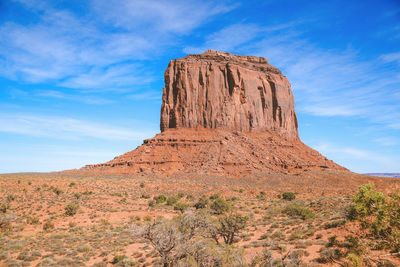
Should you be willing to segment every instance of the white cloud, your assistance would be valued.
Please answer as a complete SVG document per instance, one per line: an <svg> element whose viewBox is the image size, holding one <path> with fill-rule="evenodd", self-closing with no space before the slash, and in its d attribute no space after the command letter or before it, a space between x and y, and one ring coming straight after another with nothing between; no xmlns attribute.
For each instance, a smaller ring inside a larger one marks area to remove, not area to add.
<svg viewBox="0 0 400 267"><path fill-rule="evenodd" d="M150 31L154 31L158 34L167 32L176 33L187 33L200 25L215 15L226 13L238 6L228 1L218 1L218 4L212 1L184 0L173 0L169 1L151 0L137 0L133 1L125 0L94 0L92 3L99 16L107 22L112 22L116 27L120 27L129 30L145 29Z"/></svg>
<svg viewBox="0 0 400 267"><path fill-rule="evenodd" d="M13 115L7 114L0 114L0 132L26 135L38 137L48 137L58 139L64 139L73 140L85 138L92 138L108 140L142 140L152 135L153 131L135 131L128 129L106 124L95 123L66 117L61 117L37 115L37 116L32 115L18 114Z"/></svg>
<svg viewBox="0 0 400 267"><path fill-rule="evenodd" d="M71 94L67 94L60 91L54 90L36 90L30 95L33 97L38 97L41 99L45 98L49 98L65 100L71 101L80 102L87 104L93 104L98 105L109 104L115 102L112 100L103 98L96 95L87 95L83 94L77 95Z"/></svg>
<svg viewBox="0 0 400 267"><path fill-rule="evenodd" d="M262 30L257 25L251 24L236 24L226 27L219 31L208 36L206 41L204 45L200 47L186 47L184 50L185 53L201 53L209 49L219 50L224 51L229 51L254 39Z"/></svg>
<svg viewBox="0 0 400 267"><path fill-rule="evenodd" d="M140 71L141 66L131 63L153 57L161 51L172 44L172 40L176 41L176 35L187 33L219 14L226 13L237 6L230 4L216 4L211 1L186 0L162 1L151 0L147 1L137 1L93 1L86 6L85 13L78 14L66 9L62 9L52 6L50 2L34 1L20 1L28 11L36 15L37 21L27 24L22 24L15 22L7 22L0 25L0 75L15 80L20 80L35 83L46 82L75 88L96 89L112 88L132 86L139 81L146 81L151 77L151 73ZM141 80L133 76L140 72Z"/></svg>
<svg viewBox="0 0 400 267"><path fill-rule="evenodd" d="M379 137L381 138L376 138L374 141L380 145L385 146L390 146L388 147L394 146L398 144L398 140L396 138L392 137Z"/></svg>
<svg viewBox="0 0 400 267"><path fill-rule="evenodd" d="M132 94L126 96L126 98L134 100L161 100L162 97L161 92L153 91L146 91L148 92Z"/></svg>
<svg viewBox="0 0 400 267"><path fill-rule="evenodd" d="M400 64L400 52L395 52L397 53L392 53L381 55L380 58L382 60L385 62L397 62L395 63Z"/></svg>
<svg viewBox="0 0 400 267"><path fill-rule="evenodd" d="M399 158L394 157L390 155L387 155L368 150L351 147L347 147L339 146L329 143L321 143L312 147L328 157L333 159L341 164L346 165L347 162L351 162L353 167L353 171L356 171L364 173L367 172L381 171L385 172L392 171L398 171L398 162ZM357 161L362 161L362 167L357 167Z"/></svg>
<svg viewBox="0 0 400 267"><path fill-rule="evenodd" d="M225 48L230 52L242 54L253 54L266 57L271 64L281 69L284 75L288 77L295 95L297 111L319 116L335 116L358 117L396 129L400 128L400 106L397 101L400 90L400 79L399 70L384 67L382 61L393 61L398 60L399 54L395 53L383 56L379 59L373 58L369 60L360 57L355 49L331 49L321 48L304 37L303 31L298 29L302 22L265 27L258 25L241 23L231 25L204 38L204 45L200 46L201 50L214 43L217 48ZM235 43L235 33L245 33L243 39L239 39ZM188 47L187 50L196 49ZM231 40L233 45L228 45ZM224 39L228 44L224 45Z"/></svg>

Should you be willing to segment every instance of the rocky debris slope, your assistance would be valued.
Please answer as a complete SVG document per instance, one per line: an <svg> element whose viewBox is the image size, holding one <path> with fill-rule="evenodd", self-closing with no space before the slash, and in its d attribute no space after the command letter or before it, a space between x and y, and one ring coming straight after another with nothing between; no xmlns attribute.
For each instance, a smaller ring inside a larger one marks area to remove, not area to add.
<svg viewBox="0 0 400 267"><path fill-rule="evenodd" d="M229 131L221 129L169 129L152 138L144 141L143 145L104 164L91 165L85 166L82 170L87 172L121 174L125 174L141 172L146 173L171 174L175 172L202 173L235 176L240 176L245 174L262 172L299 173L312 169L331 169L344 170L346 169L325 158L321 154L305 145L300 140L287 140L272 132L258 132L254 133L248 132Z"/></svg>
<svg viewBox="0 0 400 267"><path fill-rule="evenodd" d="M278 69L268 64L266 58L249 56L239 56L217 51L210 50L200 55L191 55L171 61L165 73L165 86L163 90L160 125L161 133L150 139L145 140L143 145L104 164L88 165L81 169L69 172L105 174L106 173L123 174L145 172L164 174L179 172L213 174L235 176L259 172L297 173L313 169L346 170L302 143L298 136L296 116L293 97L288 80Z"/></svg>
<svg viewBox="0 0 400 267"><path fill-rule="evenodd" d="M247 132L262 132L268 130L276 132L285 137L293 139L298 138L296 113L294 107L294 100L289 81L278 69L268 64L267 60L262 57L232 55L232 54L210 50L200 55L191 55L171 61L165 73L165 86L163 90L163 100L161 110L161 131L171 128L194 128L198 127L224 129Z"/></svg>

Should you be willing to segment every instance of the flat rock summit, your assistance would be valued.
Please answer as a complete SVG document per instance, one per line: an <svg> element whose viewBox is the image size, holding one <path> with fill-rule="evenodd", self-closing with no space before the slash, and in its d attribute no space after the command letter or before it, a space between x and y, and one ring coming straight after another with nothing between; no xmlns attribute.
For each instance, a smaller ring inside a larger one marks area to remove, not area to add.
<svg viewBox="0 0 400 267"><path fill-rule="evenodd" d="M346 170L301 142L298 135L298 126L293 95L288 79L276 68L270 65L266 59L262 57L234 55L209 49L203 54L186 56L170 62L165 73L165 86L163 90L160 125L161 133L152 138L145 140L143 144L136 149L117 157L106 163L86 166L79 170L72 170L68 172L108 174L151 173L168 175L178 172L213 174L228 176L239 176L251 173L271 172L292 173L302 172L312 169Z"/></svg>

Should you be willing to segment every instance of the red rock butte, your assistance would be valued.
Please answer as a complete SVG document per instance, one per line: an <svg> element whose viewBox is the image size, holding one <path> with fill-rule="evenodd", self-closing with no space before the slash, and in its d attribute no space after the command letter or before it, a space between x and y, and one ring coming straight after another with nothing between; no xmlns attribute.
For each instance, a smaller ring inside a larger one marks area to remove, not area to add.
<svg viewBox="0 0 400 267"><path fill-rule="evenodd" d="M301 142L298 136L298 126L293 96L288 79L276 68L268 64L267 60L262 57L233 55L229 53L209 50L201 55L190 55L171 61L165 73L165 86L163 90L160 125L161 133L150 139L145 140L143 144L136 149L117 157L110 161L102 164L88 165L79 170L71 170L71 172L98 174L111 174L154 173L168 175L179 172L212 174L228 176L238 176L250 173L271 172L293 173L316 169L346 170Z"/></svg>

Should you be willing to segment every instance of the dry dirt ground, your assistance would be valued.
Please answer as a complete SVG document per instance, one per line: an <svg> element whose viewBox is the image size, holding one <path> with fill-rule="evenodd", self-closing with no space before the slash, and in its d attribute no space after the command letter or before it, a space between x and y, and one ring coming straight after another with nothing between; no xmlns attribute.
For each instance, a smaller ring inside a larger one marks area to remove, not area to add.
<svg viewBox="0 0 400 267"><path fill-rule="evenodd" d="M104 266L123 265L115 261L115 256L124 256L130 260L123 263L127 266L150 266L159 264L159 257L150 244L144 240L132 236L132 231L136 226L161 217L169 219L182 213L164 202L150 206L149 201L158 195L179 196L180 202L194 205L202 195L211 196L218 194L230 202L234 210L249 217L248 227L239 234L236 245L244 248L247 263L266 249L270 250L275 257L280 257L289 251L301 250L302 262L307 266L319 266L324 265L339 266L344 262L338 261L323 263L318 261L331 236L336 236L340 243L346 235L352 235L364 238L358 226L354 223L345 221L345 210L351 201L351 194L356 193L358 185L373 182L379 191L390 192L400 190L400 180L367 176L338 171L320 170L294 175L270 174L255 174L239 178L234 178L189 174L178 174L168 177L146 175L120 176L80 176L55 173L0 174L0 195L1 215L9 221L10 225L0 230L0 266ZM315 218L305 219L289 216L282 212L286 206L294 202L302 204L315 212ZM385 259L399 265L400 259L396 256L387 256L388 251L369 250L364 254L374 262ZM296 192L296 200L288 201L277 197L287 191ZM76 204L76 214L67 214L67 205Z"/></svg>

